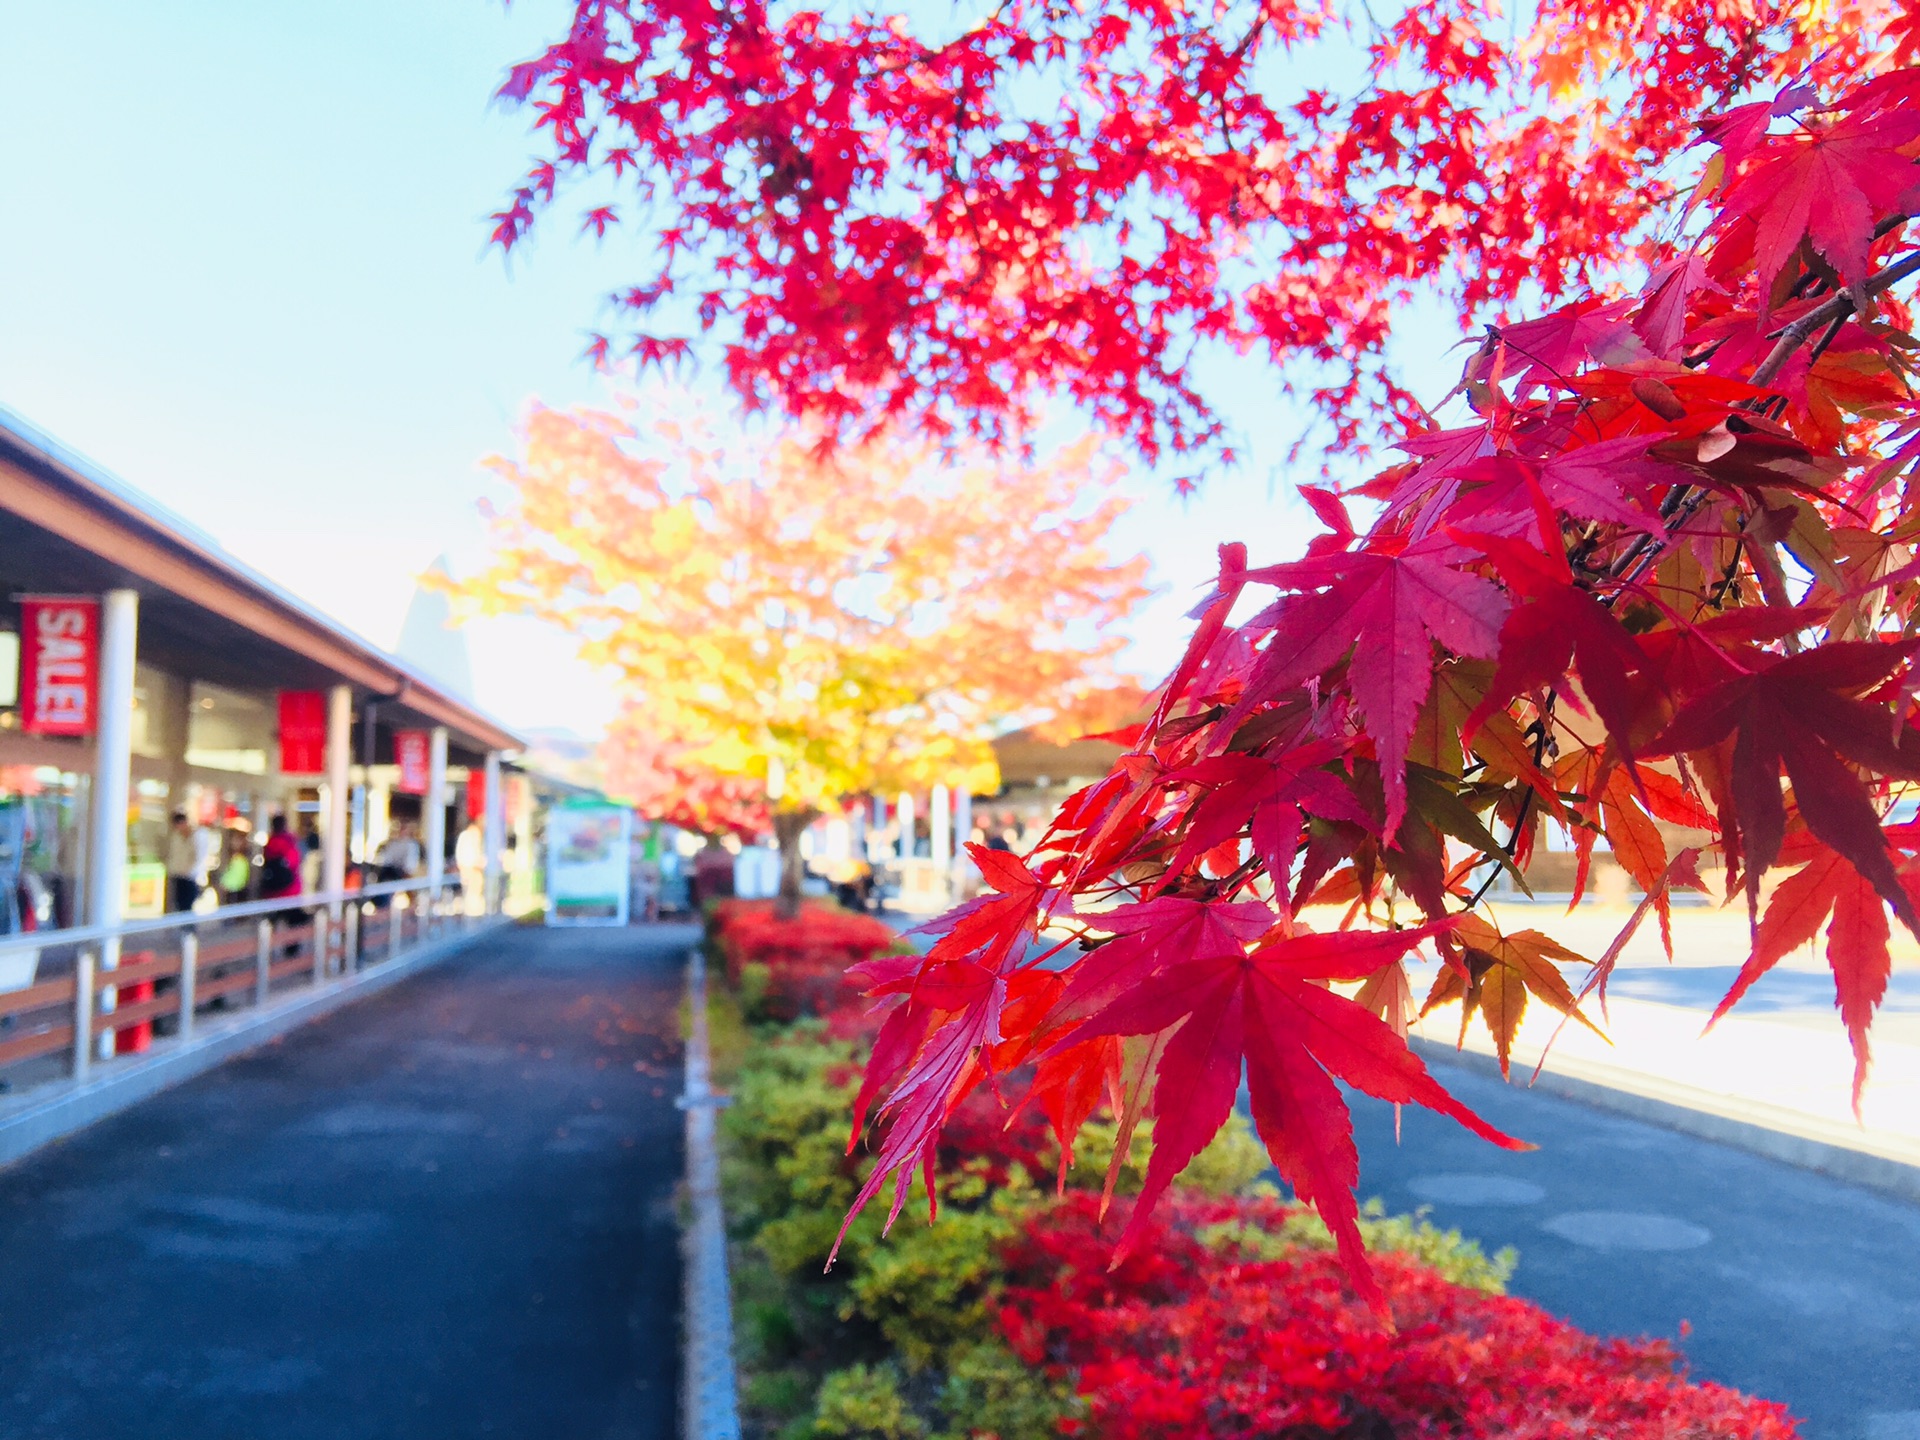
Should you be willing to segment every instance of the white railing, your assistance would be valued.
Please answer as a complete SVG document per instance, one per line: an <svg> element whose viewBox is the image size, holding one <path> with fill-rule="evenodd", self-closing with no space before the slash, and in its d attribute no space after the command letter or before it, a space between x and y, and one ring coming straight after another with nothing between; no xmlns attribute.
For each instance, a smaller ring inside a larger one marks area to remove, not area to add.
<svg viewBox="0 0 1920 1440"><path fill-rule="evenodd" d="M27 933L0 939L0 963L23 952L39 952L35 978L22 988L0 992L0 1079L83 1081L97 1062L120 1053L145 1053L158 1023L183 1042L192 1038L196 1020L211 1008L266 1007L276 995L297 987L326 985L469 923L460 893L424 879L374 884L364 888L241 903L199 913L186 912L119 923Z"/></svg>

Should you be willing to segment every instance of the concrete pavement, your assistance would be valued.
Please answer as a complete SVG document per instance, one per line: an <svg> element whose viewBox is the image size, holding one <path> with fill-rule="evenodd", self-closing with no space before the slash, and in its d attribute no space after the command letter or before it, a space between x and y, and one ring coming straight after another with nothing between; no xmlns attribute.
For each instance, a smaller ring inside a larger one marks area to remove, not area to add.
<svg viewBox="0 0 1920 1440"><path fill-rule="evenodd" d="M514 930L483 940L469 953L0 1171L0 1436L31 1440L390 1440L496 1434L518 1440L663 1440L676 1432L679 1266L673 1196L681 1171L679 999L688 926L625 930Z"/></svg>
<svg viewBox="0 0 1920 1440"><path fill-rule="evenodd" d="M1380 1195L1394 1211L1430 1206L1434 1219L1482 1241L1490 1250L1512 1244L1521 1256L1511 1289L1598 1334L1677 1337L1683 1319L1693 1331L1681 1344L1697 1375L1787 1403L1804 1419L1809 1440L1920 1440L1920 1208L1798 1168L1445 1065L1434 1072L1457 1096L1495 1124L1541 1148L1517 1155L1489 1146L1451 1122L1409 1106L1396 1146L1391 1106L1360 1098L1354 1111L1362 1159L1362 1195Z"/></svg>
<svg viewBox="0 0 1920 1440"><path fill-rule="evenodd" d="M1703 1028L1749 950L1745 907L1676 907L1674 961L1667 962L1651 917L1620 957L1604 1014L1592 998L1584 1007L1606 1037L1568 1023L1542 1005L1530 1005L1514 1049L1516 1075L1529 1076L1545 1051L1545 1070L1651 1097L1912 1167L1911 1183L1891 1187L1910 1197L1920 1195L1920 944L1895 928L1894 972L1872 1035L1874 1061L1859 1120L1852 1111L1853 1054L1834 1007L1833 977L1811 947L1788 956L1708 1033ZM1593 958L1602 954L1627 917L1626 907L1583 905L1569 915L1561 902L1496 906L1496 918L1504 932L1533 927ZM1415 1035L1450 1046L1459 1040L1458 1009L1450 1006L1415 1028ZM1466 1048L1490 1056L1492 1041L1477 1018L1466 1034Z"/></svg>

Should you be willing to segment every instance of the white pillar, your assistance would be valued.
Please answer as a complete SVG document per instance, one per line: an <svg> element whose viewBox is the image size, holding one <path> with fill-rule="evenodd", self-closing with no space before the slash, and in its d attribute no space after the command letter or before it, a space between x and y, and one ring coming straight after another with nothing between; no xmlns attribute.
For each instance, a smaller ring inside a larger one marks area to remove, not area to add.
<svg viewBox="0 0 1920 1440"><path fill-rule="evenodd" d="M973 827L972 814L972 798L969 791L961 789L954 795L954 816L956 872L970 862L967 858L965 847L971 839Z"/></svg>
<svg viewBox="0 0 1920 1440"><path fill-rule="evenodd" d="M484 845L486 914L498 914L502 897L500 881L505 828L505 807L499 751L488 751L485 758L485 786L483 832Z"/></svg>
<svg viewBox="0 0 1920 1440"><path fill-rule="evenodd" d="M90 791L89 839L85 921L90 925L113 926L123 921L126 879L131 747L138 618L138 592L118 588L102 595L99 643L94 769ZM99 969L109 971L117 967L120 951L118 938L102 942ZM101 986L101 1009L111 1010L117 997L113 986ZM101 1035L98 1050L103 1057L112 1053L113 1035Z"/></svg>
<svg viewBox="0 0 1920 1440"><path fill-rule="evenodd" d="M913 794L903 791L898 798L897 809L899 828L899 854L902 859L909 859L914 855L915 804Z"/></svg>
<svg viewBox="0 0 1920 1440"><path fill-rule="evenodd" d="M348 848L350 766L352 746L352 691L349 685L336 685L330 689L325 748L326 782L326 808L322 818L322 846L321 889L332 894L344 889ZM338 920L341 906L335 901L330 907L330 914Z"/></svg>
<svg viewBox="0 0 1920 1440"><path fill-rule="evenodd" d="M445 840L447 745L448 737L445 727L437 726L430 731L429 775L426 793L423 799L424 838L429 894L436 901L439 896L444 876Z"/></svg>
<svg viewBox="0 0 1920 1440"><path fill-rule="evenodd" d="M138 594L125 589L108 591L102 598L94 766L90 795L86 922L95 925L116 925L123 919L126 876L132 716L138 616Z"/></svg>
<svg viewBox="0 0 1920 1440"><path fill-rule="evenodd" d="M509 887L517 886L519 895L531 897L535 892L535 880L543 872L534 851L534 810L535 800L531 781L525 774L516 774L510 779L515 788L515 800L512 810L512 828L515 839L515 871L509 878Z"/></svg>
<svg viewBox="0 0 1920 1440"><path fill-rule="evenodd" d="M391 834L391 789L385 781L370 781L368 785L368 806L366 824L365 858L370 862Z"/></svg>
<svg viewBox="0 0 1920 1440"><path fill-rule="evenodd" d="M944 882L950 870L953 851L951 795L946 784L935 784L930 792L930 853L936 875Z"/></svg>

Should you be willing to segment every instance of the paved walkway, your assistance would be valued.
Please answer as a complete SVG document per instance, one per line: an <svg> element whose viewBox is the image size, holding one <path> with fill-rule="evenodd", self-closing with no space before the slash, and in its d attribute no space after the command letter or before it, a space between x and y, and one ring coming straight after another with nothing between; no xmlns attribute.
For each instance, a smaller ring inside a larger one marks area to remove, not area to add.
<svg viewBox="0 0 1920 1440"><path fill-rule="evenodd" d="M1693 1327L1683 1346L1696 1374L1787 1403L1804 1420L1809 1440L1920 1440L1920 1208L1784 1164L1514 1086L1448 1065L1435 1071L1454 1093L1492 1122L1542 1148L1522 1155L1497 1150L1445 1119L1409 1107L1397 1147L1391 1107L1362 1098L1354 1110L1362 1158L1362 1194L1381 1196L1394 1211L1429 1205L1435 1219L1495 1247L1513 1245L1521 1255L1512 1290L1598 1334L1677 1337L1682 1319Z"/></svg>
<svg viewBox="0 0 1920 1440"><path fill-rule="evenodd" d="M682 1169L677 1012L689 926L637 930L510 930L482 940L468 953L0 1172L0 1437L72 1440L426 1440L494 1434L514 1440L663 1440L675 1433L679 1271L674 1191Z"/></svg>
<svg viewBox="0 0 1920 1440"><path fill-rule="evenodd" d="M1676 907L1674 960L1667 962L1651 917L1624 952L1609 988L1607 1015L1591 999L1587 1005L1606 1038L1561 1021L1545 1006L1531 1005L1515 1045L1515 1068L1529 1074L1548 1045L1547 1069L1767 1127L1920 1167L1920 945L1899 929L1893 938L1894 971L1872 1034L1874 1061L1859 1121L1852 1110L1853 1057L1834 1005L1834 983L1823 958L1809 946L1784 958L1710 1033L1701 1032L1750 950L1745 905ZM1602 954L1627 917L1625 906L1583 905L1570 915L1561 903L1497 905L1498 923L1507 931L1535 927L1591 957ZM1449 1045L1458 1039L1458 1009L1449 1007L1418 1028L1417 1033ZM1491 1053L1491 1038L1476 1020L1465 1037L1468 1049Z"/></svg>

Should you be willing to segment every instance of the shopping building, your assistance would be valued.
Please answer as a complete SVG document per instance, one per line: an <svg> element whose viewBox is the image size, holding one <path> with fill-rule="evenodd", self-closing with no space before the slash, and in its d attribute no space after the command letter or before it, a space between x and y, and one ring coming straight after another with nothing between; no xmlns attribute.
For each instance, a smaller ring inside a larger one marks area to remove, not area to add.
<svg viewBox="0 0 1920 1440"><path fill-rule="evenodd" d="M483 822L491 886L510 834L527 821L509 812L525 781L502 776L501 761L521 740L459 696L347 630L224 553L214 542L8 413L0 410L0 933L114 923L164 905L169 817L181 811L219 847L212 874L243 875L230 860L255 854L271 817L280 814L311 849L312 889L339 891L357 860L372 858L394 824L415 824L428 871L438 876L468 815Z"/></svg>

